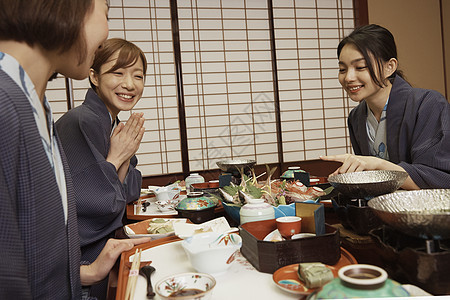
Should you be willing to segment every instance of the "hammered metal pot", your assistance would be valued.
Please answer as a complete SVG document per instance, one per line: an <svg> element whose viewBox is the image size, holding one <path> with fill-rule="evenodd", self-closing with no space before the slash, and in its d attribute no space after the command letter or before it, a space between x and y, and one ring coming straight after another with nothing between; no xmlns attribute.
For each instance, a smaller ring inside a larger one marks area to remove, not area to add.
<svg viewBox="0 0 450 300"><path fill-rule="evenodd" d="M408 176L406 172L402 171L382 170L376 170L374 171L369 171L355 172L333 175L328 178L328 182L338 191L348 197L358 199L369 199L373 197L394 192L402 185Z"/></svg>
<svg viewBox="0 0 450 300"><path fill-rule="evenodd" d="M239 168L244 168L244 172L248 171L256 164L256 160L222 160L216 162L217 166L224 172L231 173L237 173Z"/></svg>
<svg viewBox="0 0 450 300"><path fill-rule="evenodd" d="M408 235L428 239L445 239L450 238L450 189L426 189L422 190L397 192L380 196L372 199L367 204L373 209L376 215L386 224Z"/></svg>

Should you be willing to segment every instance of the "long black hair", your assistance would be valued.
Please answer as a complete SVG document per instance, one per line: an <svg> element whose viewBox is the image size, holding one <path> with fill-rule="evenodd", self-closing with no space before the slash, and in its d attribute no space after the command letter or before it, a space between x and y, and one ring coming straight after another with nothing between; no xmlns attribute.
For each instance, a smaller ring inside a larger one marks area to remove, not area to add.
<svg viewBox="0 0 450 300"><path fill-rule="evenodd" d="M375 24L369 24L357 28L340 42L337 49L337 56L339 57L343 47L347 44L354 44L362 54L365 60L371 77L375 84L381 87L385 85L383 78L378 78L376 74L382 74L383 68L383 63L388 61L392 58L397 59L397 50L394 38L391 32L385 28ZM404 78L403 72L397 68L397 69L388 79L392 82L396 75ZM375 72L373 62L374 60L378 72Z"/></svg>

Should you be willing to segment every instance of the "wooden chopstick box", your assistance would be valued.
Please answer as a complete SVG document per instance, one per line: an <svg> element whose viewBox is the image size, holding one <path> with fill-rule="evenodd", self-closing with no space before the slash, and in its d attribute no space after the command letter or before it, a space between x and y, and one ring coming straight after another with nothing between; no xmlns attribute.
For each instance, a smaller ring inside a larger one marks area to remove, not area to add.
<svg viewBox="0 0 450 300"><path fill-rule="evenodd" d="M263 240L266 236L277 228L275 219L262 221L250 222L240 225L240 234L242 241L241 253L259 272L272 273L281 267L295 263L312 262L321 262L325 264L332 265L336 264L339 260L341 256L339 230L325 223L325 233L321 235L292 240L275 242Z"/></svg>

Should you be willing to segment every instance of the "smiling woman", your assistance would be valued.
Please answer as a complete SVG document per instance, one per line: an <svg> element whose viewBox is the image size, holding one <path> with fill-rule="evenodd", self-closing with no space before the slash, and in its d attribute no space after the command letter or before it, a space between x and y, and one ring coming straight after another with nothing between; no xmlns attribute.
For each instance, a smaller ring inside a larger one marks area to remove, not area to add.
<svg viewBox="0 0 450 300"><path fill-rule="evenodd" d="M91 86L105 104L112 118L115 119L120 111L128 111L132 109L141 98L144 86L144 77L146 73L147 65L146 59L144 54L138 47L131 43L122 39L114 38L106 41L100 50L96 53L96 58L90 72L90 82Z"/></svg>
<svg viewBox="0 0 450 300"><path fill-rule="evenodd" d="M122 251L127 251L137 244L148 241L148 239L137 242L133 239L109 240L96 261L89 265L81 264L74 191L66 158L57 132L54 128L52 109L45 94L49 77L56 72L73 79L87 78L96 51L108 35L108 6L106 0L0 0L0 81L0 218L1 222L0 249L0 299L82 299L81 285L87 286L100 281L107 276Z"/></svg>
<svg viewBox="0 0 450 300"><path fill-rule="evenodd" d="M126 204L138 199L142 181L141 173L136 169L137 161L135 154L139 148L144 131L144 119L142 113L134 113L125 124L121 123L117 116L120 111L130 111L142 97L147 62L141 49L132 43L122 39L110 39L104 42L96 54L89 76L92 89L88 90L83 104L69 111L56 122L56 127L61 137L61 142L67 157L75 189L82 260L92 262L96 259L108 239L113 236L116 229L123 226L122 219ZM106 295L107 278L101 284L91 289L91 295L103 300Z"/></svg>
<svg viewBox="0 0 450 300"><path fill-rule="evenodd" d="M398 68L397 50L394 37L388 29L375 24L369 24L356 29L339 43L337 51L339 62L339 82L352 100L360 104L349 113L348 122L350 137L355 154L346 154L321 157L325 160L342 162L342 165L332 174L371 170L391 170L406 171L409 176L401 187L405 189L434 188L450 188L450 167L448 150L450 146L450 133L449 129L450 104L441 94L434 90L414 88L405 80L403 74Z"/></svg>

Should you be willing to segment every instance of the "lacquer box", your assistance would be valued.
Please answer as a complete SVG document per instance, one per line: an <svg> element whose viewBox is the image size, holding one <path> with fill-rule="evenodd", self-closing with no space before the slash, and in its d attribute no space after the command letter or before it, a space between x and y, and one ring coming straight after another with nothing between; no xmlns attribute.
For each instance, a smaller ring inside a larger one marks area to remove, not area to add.
<svg viewBox="0 0 450 300"><path fill-rule="evenodd" d="M325 223L325 233L321 235L292 240L279 241L275 242L271 241L264 241L264 238L270 233L277 229L276 223L275 219L262 221L250 222L240 225L240 235L242 238L242 244L241 253L259 272L272 273L281 267L295 263L308 262L321 262L325 264L332 265L336 264L339 260L341 256L339 230Z"/></svg>

